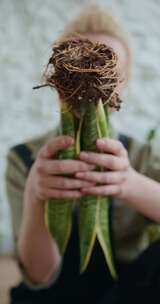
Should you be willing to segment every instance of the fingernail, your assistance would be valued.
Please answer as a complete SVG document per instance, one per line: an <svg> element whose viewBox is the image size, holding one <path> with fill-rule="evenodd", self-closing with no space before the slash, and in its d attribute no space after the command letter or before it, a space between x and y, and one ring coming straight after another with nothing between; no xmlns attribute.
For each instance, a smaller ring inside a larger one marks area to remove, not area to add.
<svg viewBox="0 0 160 304"><path fill-rule="evenodd" d="M80 155L81 158L86 159L88 158L88 153L84 152L81 152Z"/></svg>

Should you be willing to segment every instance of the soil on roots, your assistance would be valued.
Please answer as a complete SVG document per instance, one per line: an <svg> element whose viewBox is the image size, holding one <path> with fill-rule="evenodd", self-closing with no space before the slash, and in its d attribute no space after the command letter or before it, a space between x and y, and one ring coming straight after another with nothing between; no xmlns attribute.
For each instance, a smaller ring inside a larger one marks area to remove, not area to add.
<svg viewBox="0 0 160 304"><path fill-rule="evenodd" d="M61 101L65 100L68 104L70 109L79 117L85 109L86 102L96 102L100 99L111 107L119 110L121 101L116 92L116 88L119 82L119 76L116 69L117 61L117 56L112 48L98 42L94 43L85 38L79 37L69 38L54 45L52 54L50 58L44 74L45 83L57 89Z"/></svg>

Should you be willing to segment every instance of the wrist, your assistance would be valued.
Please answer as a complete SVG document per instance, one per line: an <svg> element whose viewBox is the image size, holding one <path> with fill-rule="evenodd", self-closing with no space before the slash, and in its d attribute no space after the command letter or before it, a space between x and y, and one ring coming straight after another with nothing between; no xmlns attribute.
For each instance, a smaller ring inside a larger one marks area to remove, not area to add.
<svg viewBox="0 0 160 304"><path fill-rule="evenodd" d="M26 233L34 228L35 232L35 235L39 231L43 232L46 228L44 216L44 212L45 204L40 201L37 199L31 186L27 183L26 186L24 194L23 207L23 218L21 228L21 238L23 239Z"/></svg>
<svg viewBox="0 0 160 304"><path fill-rule="evenodd" d="M38 197L36 194L34 182L33 166L32 168L27 179L25 188L24 193L24 204L30 205L32 206L30 207L41 206L41 209L43 205L44 207L44 202L39 198Z"/></svg>
<svg viewBox="0 0 160 304"><path fill-rule="evenodd" d="M125 180L123 184L122 185L121 193L120 198L121 199L123 199L125 201L129 201L131 196L132 196L132 193L135 192L135 182L137 179L138 173L135 169L134 170L131 166L128 170L126 179Z"/></svg>

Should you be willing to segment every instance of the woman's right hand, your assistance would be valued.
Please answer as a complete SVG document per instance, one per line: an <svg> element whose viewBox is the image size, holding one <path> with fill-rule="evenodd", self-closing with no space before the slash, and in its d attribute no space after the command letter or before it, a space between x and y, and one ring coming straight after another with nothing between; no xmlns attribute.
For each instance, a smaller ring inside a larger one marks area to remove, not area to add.
<svg viewBox="0 0 160 304"><path fill-rule="evenodd" d="M39 201L45 201L50 198L80 198L82 194L79 189L86 187L91 186L94 184L90 182L83 181L74 177L68 177L63 175L68 174L73 175L77 172L88 171L94 169L94 166L88 164L83 161L77 160L56 160L55 158L58 152L74 144L73 138L66 136L59 136L50 139L39 151L35 162L32 167L26 183L25 193L29 195L32 200L36 202Z"/></svg>

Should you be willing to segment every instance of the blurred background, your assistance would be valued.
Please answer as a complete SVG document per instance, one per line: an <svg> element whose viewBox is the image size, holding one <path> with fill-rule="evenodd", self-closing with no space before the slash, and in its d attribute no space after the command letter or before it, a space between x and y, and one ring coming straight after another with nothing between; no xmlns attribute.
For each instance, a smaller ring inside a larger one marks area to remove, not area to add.
<svg viewBox="0 0 160 304"><path fill-rule="evenodd" d="M0 7L0 93L0 144L1 142L0 154L0 253L4 254L12 252L12 237L10 213L5 192L4 175L6 163L6 157L8 149L15 144L22 142L34 136L43 134L48 130L54 127L57 122L59 117L57 105L57 94L47 88L40 91L33 91L32 87L40 83L40 79L41 75L50 53L51 45L58 36L63 30L66 23L72 19L85 5L89 3L87 0L63 0L59 1L53 0L38 0L34 1L30 0L26 1L20 0L0 0ZM147 135L150 130L156 128L156 134L155 141L160 142L160 36L160 2L156 0L107 0L93 1L105 8L110 8L113 14L117 15L121 21L125 30L131 34L131 46L133 50L133 61L134 67L132 75L132 79L129 88L124 97L124 102L121 112L113 116L112 120L115 127L119 130L132 135L141 140L145 140Z"/></svg>

